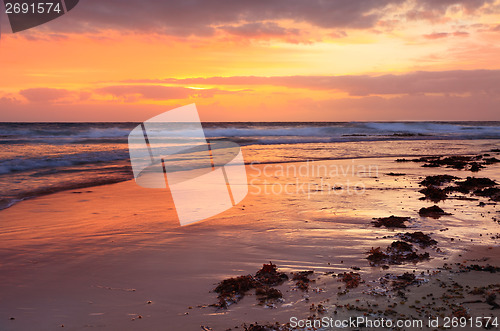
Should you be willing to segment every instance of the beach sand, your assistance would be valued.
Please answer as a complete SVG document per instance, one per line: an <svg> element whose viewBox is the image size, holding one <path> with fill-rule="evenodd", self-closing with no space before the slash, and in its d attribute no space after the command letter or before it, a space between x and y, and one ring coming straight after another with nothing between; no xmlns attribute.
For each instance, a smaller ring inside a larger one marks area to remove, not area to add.
<svg viewBox="0 0 500 331"><path fill-rule="evenodd" d="M132 181L59 193L22 202L0 212L0 330L51 330L62 327L72 330L95 328L114 330L201 330L202 326L216 330L226 330L246 323L289 322L291 317L304 318L311 317L311 304L323 304L326 310L320 315L334 318L363 316L361 309L346 309L345 305L378 304L376 311L403 300L379 283L385 274L424 273L421 284L408 287L407 303L393 308L398 316L419 317L411 303L430 293L439 296L443 280L448 284L453 281L472 287L500 283L499 274L480 271L457 273L457 263L500 266L499 208L486 199L474 200L447 199L438 205L451 215L436 219L418 216L419 208L435 205L428 201L420 201L419 182L428 175L448 174L466 178L471 172L444 168L424 168L415 163L397 163L394 158L325 161L247 166L250 193L234 208L202 222L180 228L170 194L167 190L141 188ZM224 279L254 273L270 261L285 273L314 269L309 291L300 291L291 279L280 286L284 301L261 306L252 292L224 310L209 305L219 302L213 289ZM370 265L366 258L371 248L386 247L397 239L396 234L421 230L438 242L437 246L418 250L431 254L428 261L390 265L388 269ZM412 217L407 229L374 228L372 218L392 216ZM331 275L351 271L359 273L364 283L346 293L344 283ZM486 303L464 304L471 316L499 316L499 312ZM500 181L500 167L497 163L473 175ZM461 302L485 299L465 292L465 298L449 299ZM449 317L453 313L451 308L442 312ZM405 174L392 177L389 173ZM480 201L488 203L479 207Z"/></svg>

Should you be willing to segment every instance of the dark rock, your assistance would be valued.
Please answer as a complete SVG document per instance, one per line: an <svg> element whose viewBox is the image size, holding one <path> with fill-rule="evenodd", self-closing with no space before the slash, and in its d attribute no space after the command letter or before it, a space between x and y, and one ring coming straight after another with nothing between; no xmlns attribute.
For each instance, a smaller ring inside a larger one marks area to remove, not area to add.
<svg viewBox="0 0 500 331"><path fill-rule="evenodd" d="M446 213L439 207L435 205L434 206L426 208L421 208L419 211L419 215L425 217L431 217L437 219L445 215L452 215L448 213Z"/></svg>
<svg viewBox="0 0 500 331"><path fill-rule="evenodd" d="M500 162L500 160L496 158L492 157L493 158L487 158L483 160L484 163L488 165L498 163Z"/></svg>
<svg viewBox="0 0 500 331"><path fill-rule="evenodd" d="M426 199L436 203L447 199L447 195L448 189L442 189L434 186L430 186L423 189L419 190L419 192L425 195L424 201Z"/></svg>
<svg viewBox="0 0 500 331"><path fill-rule="evenodd" d="M479 190L474 191L474 194L478 196L487 197L488 197L492 200L497 202L500 201L500 189L495 187L488 187L490 188L486 188Z"/></svg>
<svg viewBox="0 0 500 331"><path fill-rule="evenodd" d="M471 265L466 267L466 269L473 271L480 271L493 273L500 272L500 267L495 267L490 265L484 266L475 265Z"/></svg>
<svg viewBox="0 0 500 331"><path fill-rule="evenodd" d="M402 235L401 236L402 239L419 245L424 248L429 246L436 245L437 241L432 239L429 235L427 235L422 232L418 231L419 232L410 233L406 233Z"/></svg>
<svg viewBox="0 0 500 331"><path fill-rule="evenodd" d="M260 304L264 304L267 301L275 301L281 299L283 296L281 292L277 289L270 287L258 287L256 290L256 295L258 298L260 302Z"/></svg>
<svg viewBox="0 0 500 331"><path fill-rule="evenodd" d="M246 276L238 276L240 277L226 279L219 283L219 284L214 290L214 292L218 293L219 304L218 304L221 308L225 308L231 303L235 303L239 301L248 291L255 288L257 284L255 280L250 274Z"/></svg>
<svg viewBox="0 0 500 331"><path fill-rule="evenodd" d="M452 182L452 181L460 178L454 176L448 175L436 175L432 176L427 176L424 180L419 183L424 186L429 186L431 185L436 186L440 186L446 183Z"/></svg>
<svg viewBox="0 0 500 331"><path fill-rule="evenodd" d="M244 331L290 331L292 330L289 326L285 325L280 325L277 321L274 325L269 323L262 325L261 325L257 323L248 325L244 324L242 327Z"/></svg>
<svg viewBox="0 0 500 331"><path fill-rule="evenodd" d="M257 281L264 285L273 286L281 285L284 281L288 280L288 276L284 273L278 271L276 265L271 262L268 264L264 264L262 268L256 273L255 278Z"/></svg>
<svg viewBox="0 0 500 331"><path fill-rule="evenodd" d="M410 217L400 217L392 215L389 217L381 218L377 218L371 223L373 223L375 227L379 227L384 226L388 228L406 228L405 222L410 222Z"/></svg>
<svg viewBox="0 0 500 331"><path fill-rule="evenodd" d="M467 177L466 181L461 181L455 182L457 186L447 187L448 191L456 191L462 193L469 193L498 185L496 182L488 178Z"/></svg>
<svg viewBox="0 0 500 331"><path fill-rule="evenodd" d="M289 278L285 273L279 272L275 264L269 263L271 264L263 264L263 267L254 275L256 276L249 275L226 279L219 283L214 292L219 293L218 297L219 303L214 306L225 309L230 303L235 303L242 299L248 291L255 289L259 291L261 299L265 301L267 297L271 298L279 295L277 290L270 288L281 284Z"/></svg>
<svg viewBox="0 0 500 331"><path fill-rule="evenodd" d="M403 241L395 241L389 246L387 250L388 252L392 252L397 254L408 253L413 251L413 246L410 244Z"/></svg>

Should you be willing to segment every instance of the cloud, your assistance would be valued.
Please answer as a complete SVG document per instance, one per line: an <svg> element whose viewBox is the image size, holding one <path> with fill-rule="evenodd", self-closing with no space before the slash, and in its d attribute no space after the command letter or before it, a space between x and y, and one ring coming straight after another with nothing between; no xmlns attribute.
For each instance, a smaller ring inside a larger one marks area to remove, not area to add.
<svg viewBox="0 0 500 331"><path fill-rule="evenodd" d="M96 89L95 92L101 94L107 94L122 99L126 102L136 102L142 99L165 101L166 100L184 99L191 98L210 98L217 94L233 94L247 91L230 91L218 89L196 89L173 86L151 85L115 85Z"/></svg>
<svg viewBox="0 0 500 331"><path fill-rule="evenodd" d="M448 37L450 34L451 33L447 33L441 32L443 33L437 33L427 34L423 36L427 39L431 39L431 40L435 39L439 39Z"/></svg>
<svg viewBox="0 0 500 331"><path fill-rule="evenodd" d="M247 38L266 37L273 37L296 36L300 34L300 30L294 29L285 28L281 26L274 22L257 22L253 23L248 23L236 26L222 26L218 28L231 34Z"/></svg>
<svg viewBox="0 0 500 331"><path fill-rule="evenodd" d="M338 30L340 31L335 31L330 34L331 37L337 39L344 38L348 36L347 32L346 32L342 30Z"/></svg>
<svg viewBox="0 0 500 331"><path fill-rule="evenodd" d="M252 76L244 76L197 78L177 79L170 78L161 80L143 80L131 82L180 84L187 85L197 84L202 85L220 85L224 86L233 85L243 86L270 85L292 88L299 88L317 90L331 90L342 91L354 96L383 95L412 94L433 94L437 93L462 94L468 93L495 94L500 94L500 70L458 70L454 71L427 72L421 71L398 75L391 74L378 76L362 75L332 76L276 76L272 77Z"/></svg>
<svg viewBox="0 0 500 331"><path fill-rule="evenodd" d="M175 99L184 99L190 97L190 90L182 87L173 87L154 85L119 85L117 86L110 86L96 89L95 92L103 94L108 94L118 98L122 98L129 102L137 101L139 99L164 100Z"/></svg>
<svg viewBox="0 0 500 331"><path fill-rule="evenodd" d="M355 119L359 121L447 121L451 120L460 121L483 121L500 120L500 114L498 110L499 96L491 96L484 97L476 96L436 96L406 95L392 98L387 98L376 96L371 96L359 98L350 98L323 100L312 100L308 99L294 100L295 112L299 114L307 112L309 120L314 121L318 120L351 121Z"/></svg>
<svg viewBox="0 0 500 331"><path fill-rule="evenodd" d="M488 4L493 4L496 0L420 0L416 2L418 6L425 9L437 11L441 13L445 13L450 7L455 6L460 7L469 12L473 12L479 9Z"/></svg>
<svg viewBox="0 0 500 331"><path fill-rule="evenodd" d="M448 11L455 12L462 12L466 14L475 14L478 10L482 9L488 5L494 4L496 0L416 0L413 7L406 14L406 18L410 20L426 20L435 22L438 21L447 21L448 19L446 15Z"/></svg>
<svg viewBox="0 0 500 331"><path fill-rule="evenodd" d="M290 121L399 121L408 120L427 121L431 120L440 121L461 120L465 121L500 120L500 113L497 108L500 103L500 97L491 95L483 96L474 95L468 96L439 96L405 95L396 97L367 96L363 97L320 100L310 98L298 99L293 96L278 105L262 103L240 103L233 105L222 102L216 102L212 104L198 105L202 120L207 121L283 121L283 116ZM58 103L44 104L20 103L4 103L0 97L0 106L4 107L0 115L0 121L122 121L140 122L165 111L165 105L106 102L88 104L82 103L62 104ZM168 110L187 103L182 103L169 105Z"/></svg>
<svg viewBox="0 0 500 331"><path fill-rule="evenodd" d="M469 33L468 32L460 31L455 31L457 32L449 33L445 32L428 34L427 34L423 36L427 39L435 40L433 39L440 39L452 36L459 37L465 37L469 36Z"/></svg>
<svg viewBox="0 0 500 331"><path fill-rule="evenodd" d="M76 8L62 18L40 28L56 30L61 33L68 32L92 32L110 29L116 29L124 31L154 33L182 36L196 35L201 36L208 36L214 34L217 26L224 26L234 33L250 33L256 29L268 33L272 30L279 33L279 28L261 22L284 20L290 20L296 22L305 22L321 28L351 28L360 29L373 27L380 18L386 14L385 9L390 5L398 5L403 3L407 0L328 0L276 0L266 1L244 0L202 0L180 1L148 0L141 1L133 0L87 0L81 2Z"/></svg>
<svg viewBox="0 0 500 331"><path fill-rule="evenodd" d="M32 88L28 89L20 90L19 94L31 102L43 102L47 103L60 101L66 98L71 96L72 93L69 91L64 89L46 88Z"/></svg>
<svg viewBox="0 0 500 331"><path fill-rule="evenodd" d="M14 97L8 96L4 96L0 97L0 105L2 105L2 107L10 106L21 103L20 102L20 101Z"/></svg>

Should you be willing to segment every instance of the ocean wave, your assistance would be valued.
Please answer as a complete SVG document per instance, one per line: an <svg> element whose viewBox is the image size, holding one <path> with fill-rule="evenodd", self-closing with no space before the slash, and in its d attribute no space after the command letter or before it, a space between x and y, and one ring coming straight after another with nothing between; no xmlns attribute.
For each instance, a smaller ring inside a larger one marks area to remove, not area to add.
<svg viewBox="0 0 500 331"><path fill-rule="evenodd" d="M112 138L127 137L134 125L129 123L120 123L108 125L105 123L22 123L0 123L0 139L5 139L50 138L56 139L61 138Z"/></svg>
<svg viewBox="0 0 500 331"><path fill-rule="evenodd" d="M285 141L289 141L288 137L294 137L297 143L312 142L347 141L350 136L353 141L358 141L364 136L367 140L378 139L382 137L393 137L399 135L400 138L416 136L432 136L436 139L446 138L455 139L479 139L483 137L492 138L500 137L500 122L494 122L367 122L325 123L203 123L204 131L207 138L228 138L243 139L248 138L255 144L261 143L267 144L270 138L280 137ZM68 143L109 144L126 143L128 135L137 124L131 123L38 123L31 124L22 123L0 123L0 144L22 144L28 141L42 143L64 144ZM169 137L185 138L193 136L192 127L174 124L170 124L167 130ZM165 132L154 130L149 131L150 138L164 136Z"/></svg>
<svg viewBox="0 0 500 331"><path fill-rule="evenodd" d="M23 189L17 190L16 195L6 196L0 196L0 210L8 208L19 202L29 199L64 191L86 188L116 183L132 179L133 177L130 171L123 173L114 173L114 176L111 175L103 178L81 178L80 180L76 180L56 183L53 183L44 187L38 187L31 189L21 190Z"/></svg>
<svg viewBox="0 0 500 331"><path fill-rule="evenodd" d="M52 169L57 168L75 166L89 164L94 164L110 162L127 159L129 156L127 150L122 150L120 151L112 151L92 152L68 154L55 157L44 157L22 158L0 160L0 175L10 174L11 173L50 168Z"/></svg>
<svg viewBox="0 0 500 331"><path fill-rule="evenodd" d="M386 122L367 122L361 123L356 122L331 125L327 124L308 126L293 126L289 124L281 127L271 126L245 127L211 128L205 129L206 137L217 138L236 138L251 144L326 142L357 141L364 140L368 141L385 139L389 140L398 139L420 139L425 136L429 139L467 139L500 138L500 125L487 126L458 124L419 122L412 123L396 122L392 123Z"/></svg>

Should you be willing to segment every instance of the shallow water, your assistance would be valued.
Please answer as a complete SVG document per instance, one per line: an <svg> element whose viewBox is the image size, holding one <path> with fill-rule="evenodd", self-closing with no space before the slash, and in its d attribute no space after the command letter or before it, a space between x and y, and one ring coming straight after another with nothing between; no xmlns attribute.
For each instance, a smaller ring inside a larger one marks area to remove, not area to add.
<svg viewBox="0 0 500 331"><path fill-rule="evenodd" d="M246 164L255 163L297 162L309 160L321 160L414 155L473 153L477 151L487 151L499 145L500 122L455 122L451 123L425 122L401 122L397 123L203 123L205 134L210 141L229 140L243 144ZM133 179L129 158L127 136L137 123L0 123L0 210L26 199L74 188L88 187ZM184 131L179 131L179 135L186 135Z"/></svg>

